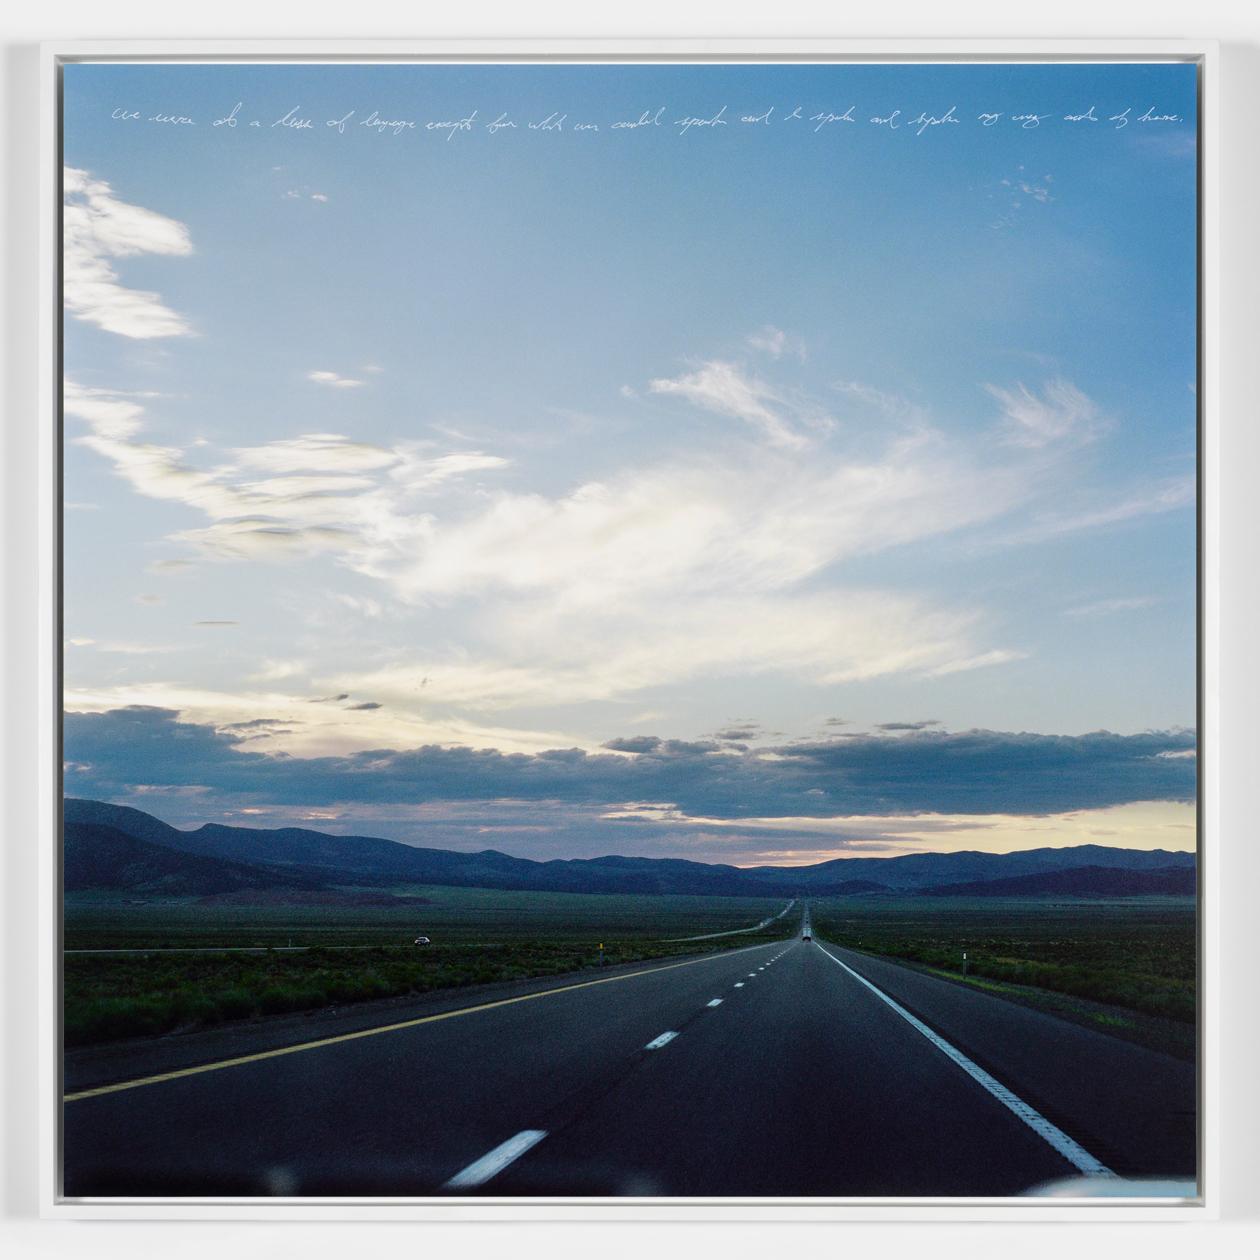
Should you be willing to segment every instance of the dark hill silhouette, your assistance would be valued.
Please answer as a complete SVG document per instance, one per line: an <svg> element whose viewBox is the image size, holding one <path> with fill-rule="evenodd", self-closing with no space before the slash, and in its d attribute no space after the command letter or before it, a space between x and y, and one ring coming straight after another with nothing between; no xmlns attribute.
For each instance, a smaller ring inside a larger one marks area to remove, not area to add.
<svg viewBox="0 0 1260 1260"><path fill-rule="evenodd" d="M536 861L489 850L471 853L415 846L377 837L336 835L300 828L261 829L208 824L190 831L179 830L141 811L108 803L66 798L66 829L82 824L101 825L178 854L236 864L271 876L301 880L307 889L332 885L381 886L405 883L593 893L776 896L902 893L952 886L978 886L1086 868L1104 872L1084 878L1088 886L1123 888L1122 874L1176 870L1193 880L1195 856L1189 853L1112 849L1091 845L1003 854L972 852L831 860L810 866L742 868L683 860L608 855L589 859ZM1161 875L1178 892L1185 883Z"/></svg>
<svg viewBox="0 0 1260 1260"><path fill-rule="evenodd" d="M1151 870L1129 870L1096 866L1084 866L1079 868L984 881L952 884L918 890L919 896L956 897L1041 896L1112 897L1159 895L1193 895L1196 890L1196 873L1193 868L1168 867Z"/></svg>
<svg viewBox="0 0 1260 1260"><path fill-rule="evenodd" d="M137 837L105 825L68 821L65 828L63 867L65 891L100 889L169 896L207 895L261 890L297 892L320 889L319 881L299 873L286 874L263 867L184 853Z"/></svg>
<svg viewBox="0 0 1260 1260"><path fill-rule="evenodd" d="M1096 845L1083 845L1064 848L1045 848L1001 854L973 851L915 854L892 858L841 858L803 868L762 867L744 871L751 880L775 881L789 874L795 877L804 891L815 891L839 878L871 879L895 890L912 890L952 883L979 882L1088 866L1134 870L1154 870L1173 867L1194 868L1195 854L1163 850L1141 850L1112 848Z"/></svg>

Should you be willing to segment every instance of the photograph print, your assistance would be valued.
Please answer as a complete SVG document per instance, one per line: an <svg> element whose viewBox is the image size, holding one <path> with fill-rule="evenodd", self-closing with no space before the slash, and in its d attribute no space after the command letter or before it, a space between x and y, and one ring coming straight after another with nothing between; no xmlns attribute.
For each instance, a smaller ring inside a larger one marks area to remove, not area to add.
<svg viewBox="0 0 1260 1260"><path fill-rule="evenodd" d="M126 58L60 59L62 639L60 1202L836 1202L1194 1203L1199 1196L1198 739L1200 73L1197 58L987 59Z"/></svg>

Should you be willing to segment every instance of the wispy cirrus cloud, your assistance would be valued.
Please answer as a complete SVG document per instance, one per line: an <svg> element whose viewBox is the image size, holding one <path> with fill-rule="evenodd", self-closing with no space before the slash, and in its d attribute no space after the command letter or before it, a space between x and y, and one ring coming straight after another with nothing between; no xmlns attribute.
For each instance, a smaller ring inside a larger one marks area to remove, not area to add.
<svg viewBox="0 0 1260 1260"><path fill-rule="evenodd" d="M1003 439L1012 445L1037 449L1065 441L1082 442L1090 441L1098 435L1102 420L1097 404L1069 381L1060 377L1047 381L1038 394L1020 383L1009 389L988 383L986 390L1000 405L1003 417Z"/></svg>
<svg viewBox="0 0 1260 1260"><path fill-rule="evenodd" d="M861 458L840 450L731 445L718 458L674 455L550 497L482 484L476 494L433 500L446 485L504 468L507 460L479 451L438 451L420 442L380 446L320 432L230 450L227 463L203 465L184 451L142 441L143 410L135 400L67 385L66 411L87 420L89 432L78 440L101 454L143 495L180 502L211 519L169 535L209 560L278 561L322 554L380 582L393 599L413 607L457 600L468 610L457 639L410 648L405 658L328 678L331 685L380 695L398 707L445 704L477 710L612 699L659 684L745 672L788 674L829 685L892 674L958 670L1015 658L978 642L975 607L946 608L909 594L857 589L806 591L802 586L829 566L990 520L1015 505L1023 492L1018 471L987 468L925 427ZM379 617L379 602L362 608Z"/></svg>
<svg viewBox="0 0 1260 1260"><path fill-rule="evenodd" d="M928 419L924 408L898 393L855 380L836 380L831 383L831 387L843 396L856 401L888 419L909 423L926 424Z"/></svg>
<svg viewBox="0 0 1260 1260"><path fill-rule="evenodd" d="M944 662L925 671L925 676L935 678L1009 663L1027 658L1028 652L1010 649L995 649L989 651Z"/></svg>
<svg viewBox="0 0 1260 1260"><path fill-rule="evenodd" d="M693 599L683 608L668 609L659 597L620 601L608 608L576 605L565 611L553 600L516 601L495 607L494 616L473 621L469 636L457 647L442 651L411 650L404 661L367 670L347 670L328 677L352 691L370 691L401 705L419 702L489 713L523 706L607 701L653 687L724 676L791 675L829 685L909 672L923 673L974 654L969 644L975 629L973 612L935 609L918 599L878 592L847 591L815 595L715 595ZM562 617L567 631L562 637L554 629Z"/></svg>
<svg viewBox="0 0 1260 1260"><path fill-rule="evenodd" d="M773 446L798 450L806 444L806 438L785 412L782 400L770 385L732 363L714 359L702 364L694 371L675 378L660 378L650 381L648 388L653 393L679 396L704 409L739 420L755 429Z"/></svg>
<svg viewBox="0 0 1260 1260"><path fill-rule="evenodd" d="M481 450L441 450L433 442L367 443L334 433L306 433L230 450L222 460L143 441L144 408L138 397L67 385L66 409L89 424L81 442L102 454L142 495L177 501L210 519L168 535L206 559L275 562L322 554L379 583L386 603L406 609L459 607L445 637L428 635L362 669L323 672L323 685L378 696L394 710L418 717L437 704L484 715L494 709L610 701L657 686L714 678L776 674L826 686L899 674L931 678L1004 665L1028 655L1020 646L985 643L983 610L974 603L853 585L837 575L846 562L987 525L1022 510L1025 520L1004 532L1005 542L1091 524L1061 512L1028 519L1027 509L1081 436L1097 428L1097 407L1072 384L1057 379L1040 392L992 387L1013 438L999 455L933 427L925 411L887 393L841 382L844 393L913 422L846 435L814 425L818 412L807 397L713 359L675 380L653 379L651 390L742 421L758 441L711 444L694 435L606 476L548 494L522 492L481 475L504 469L508 461ZM382 600L354 595L363 616L382 617ZM1098 524L1136 509L1112 504Z"/></svg>
<svg viewBox="0 0 1260 1260"><path fill-rule="evenodd" d="M116 473L144 496L183 503L211 518L211 525L179 531L170 538L193 546L208 559L279 560L317 554L333 554L369 573L410 552L410 543L426 529L426 517L416 509L415 496L460 476L506 467L507 460L475 451L438 452L426 444L409 442L388 448L357 442L338 434L316 433L231 450L229 462L208 466L195 465L185 449L142 441L143 407L130 396L83 388L69 380L63 389L65 414L87 421L88 432L74 440L110 461ZM155 562L154 572L178 573L189 562L181 559Z"/></svg>
<svg viewBox="0 0 1260 1260"><path fill-rule="evenodd" d="M1105 617L1150 607L1158 602L1154 596L1135 596L1133 597L1117 597L1094 601L1065 609L1062 615L1071 618L1091 618Z"/></svg>
<svg viewBox="0 0 1260 1260"><path fill-rule="evenodd" d="M1016 529L1000 540L1009 546L1041 542L1078 533L1109 528L1193 506L1196 498L1195 477L1188 475L1161 479L1147 484L1120 488L1101 495L1096 491L1090 499L1071 509L1034 513L1030 523Z"/></svg>
<svg viewBox="0 0 1260 1260"><path fill-rule="evenodd" d="M193 252L188 227L174 219L119 199L107 183L78 168L64 168L63 233L63 290L66 309L73 317L119 335L138 340L188 335L192 330L186 319L166 305L157 293L126 287L111 260L150 254L185 257Z"/></svg>

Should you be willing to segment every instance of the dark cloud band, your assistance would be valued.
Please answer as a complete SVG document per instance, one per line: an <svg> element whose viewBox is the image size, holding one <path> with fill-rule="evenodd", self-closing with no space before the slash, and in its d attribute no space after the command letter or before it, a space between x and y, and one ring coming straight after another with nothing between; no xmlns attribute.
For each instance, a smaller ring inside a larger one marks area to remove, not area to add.
<svg viewBox="0 0 1260 1260"><path fill-rule="evenodd" d="M67 714L65 721L66 789L73 795L111 797L128 793L138 784L170 788L193 785L240 800L311 806L345 803L386 804L505 799L593 804L647 801L670 803L689 815L729 819L918 813L1045 814L1155 800L1190 800L1196 793L1195 736L1189 731L1063 736L978 730L958 733L927 730L798 743L746 752L717 744L638 737L608 741L609 753L566 749L530 754L434 746L309 758L242 750L240 734L180 720L172 709L133 707L95 714Z"/></svg>

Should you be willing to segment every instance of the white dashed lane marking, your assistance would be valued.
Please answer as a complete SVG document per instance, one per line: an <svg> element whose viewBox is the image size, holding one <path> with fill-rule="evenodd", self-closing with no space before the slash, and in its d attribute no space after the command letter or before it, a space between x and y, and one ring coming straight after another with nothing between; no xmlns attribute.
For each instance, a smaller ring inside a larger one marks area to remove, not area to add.
<svg viewBox="0 0 1260 1260"><path fill-rule="evenodd" d="M445 1183L446 1188L459 1189L480 1186L496 1175L547 1136L546 1130L524 1130L501 1144L456 1174Z"/></svg>
<svg viewBox="0 0 1260 1260"><path fill-rule="evenodd" d="M711 1008L722 1004L723 999L719 998L715 998L708 1002L707 1006Z"/></svg>
<svg viewBox="0 0 1260 1260"><path fill-rule="evenodd" d="M661 1048L666 1045L678 1036L677 1031L666 1031L655 1038L644 1047L647 1050L656 1050Z"/></svg>

